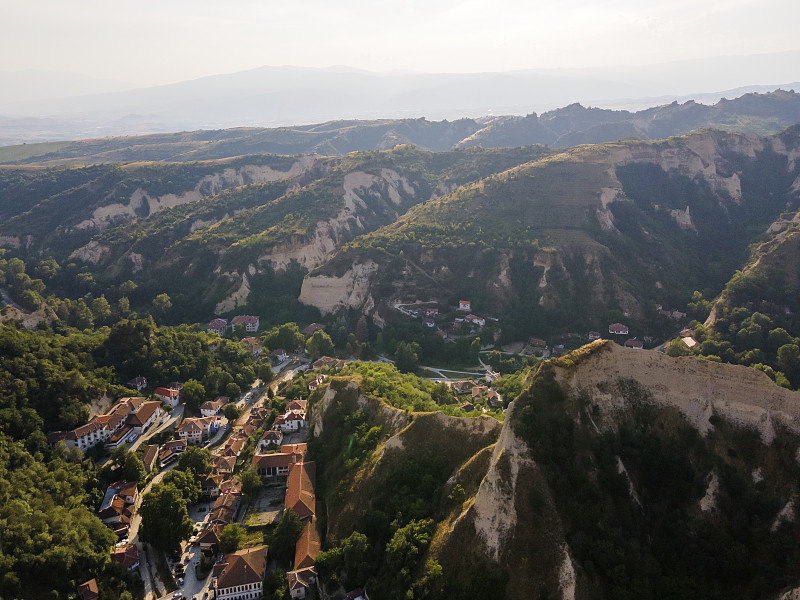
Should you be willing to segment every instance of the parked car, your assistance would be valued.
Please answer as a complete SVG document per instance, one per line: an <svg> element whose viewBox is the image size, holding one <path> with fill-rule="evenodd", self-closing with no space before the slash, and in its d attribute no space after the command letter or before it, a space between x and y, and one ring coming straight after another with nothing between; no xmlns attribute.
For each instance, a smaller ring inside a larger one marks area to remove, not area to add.
<svg viewBox="0 0 800 600"><path fill-rule="evenodd" d="M173 593L172 598L175 599L179 599L184 597L183 592L181 591L177 591Z"/></svg>

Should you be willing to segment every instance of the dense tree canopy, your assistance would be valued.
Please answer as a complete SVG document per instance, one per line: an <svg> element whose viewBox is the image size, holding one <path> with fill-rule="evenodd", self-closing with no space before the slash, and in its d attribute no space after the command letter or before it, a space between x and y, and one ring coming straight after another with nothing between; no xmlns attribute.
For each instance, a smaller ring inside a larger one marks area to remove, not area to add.
<svg viewBox="0 0 800 600"><path fill-rule="evenodd" d="M139 510L142 520L140 534L142 541L149 543L158 549L166 551L178 548L182 540L186 539L191 535L193 528L192 523L188 516L186 500L181 490L172 483L165 484L160 483L153 486L149 492L145 494Z"/></svg>

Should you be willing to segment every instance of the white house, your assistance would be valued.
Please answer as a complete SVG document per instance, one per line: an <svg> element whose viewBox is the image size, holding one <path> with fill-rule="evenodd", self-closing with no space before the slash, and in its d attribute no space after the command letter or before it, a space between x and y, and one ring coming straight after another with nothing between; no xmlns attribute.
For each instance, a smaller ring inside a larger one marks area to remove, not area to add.
<svg viewBox="0 0 800 600"><path fill-rule="evenodd" d="M206 331L210 333L215 333L223 337L227 329L227 320L220 318L214 318L207 326Z"/></svg>
<svg viewBox="0 0 800 600"><path fill-rule="evenodd" d="M630 329L626 325L619 323L614 323L609 326L609 333L616 335L628 335Z"/></svg>
<svg viewBox="0 0 800 600"><path fill-rule="evenodd" d="M256 600L262 597L262 588L267 562L267 546L242 550L224 556L222 560L214 566L212 576L212 587L214 588L216 600Z"/></svg>
<svg viewBox="0 0 800 600"><path fill-rule="evenodd" d="M205 436L209 435L212 423L216 421L216 417L203 417L199 418L185 418L177 430L180 439L185 440L190 444L200 444Z"/></svg>
<svg viewBox="0 0 800 600"><path fill-rule="evenodd" d="M167 403L174 408L180 403L180 391L174 388L158 387L154 391L154 397L163 402Z"/></svg>
<svg viewBox="0 0 800 600"><path fill-rule="evenodd" d="M461 311L470 312L471 310L471 301L467 300L460 300L458 310Z"/></svg>
<svg viewBox="0 0 800 600"><path fill-rule="evenodd" d="M258 331L259 325L259 316L243 315L233 317L231 324L235 329L235 326L240 324L244 325L246 332L254 332Z"/></svg>
<svg viewBox="0 0 800 600"><path fill-rule="evenodd" d="M213 401L207 401L200 406L201 415L204 417L211 417L217 415L225 404L227 404L227 398L223 397L219 397Z"/></svg>

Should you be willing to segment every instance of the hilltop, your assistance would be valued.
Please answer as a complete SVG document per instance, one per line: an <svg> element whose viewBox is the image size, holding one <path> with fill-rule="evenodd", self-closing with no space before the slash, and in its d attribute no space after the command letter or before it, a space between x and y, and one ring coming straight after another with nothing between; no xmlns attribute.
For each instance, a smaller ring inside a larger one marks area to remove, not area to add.
<svg viewBox="0 0 800 600"><path fill-rule="evenodd" d="M336 547L355 531L366 535L373 558L359 570L376 597L393 597L410 588L423 597L465 598L491 591L495 597L530 598L532 593L552 598L660 597L667 592L713 598L745 592L749 597L776 598L783 587L800 583L796 565L796 476L800 414L798 393L779 388L763 374L741 367L622 348L609 342L596 342L528 373L526 390L508 409L504 422L399 411L360 391L360 380L336 380L312 399L313 447L323 462L323 496L328 509L327 546ZM348 467L335 449L348 446L348 415L357 414L380 433L375 446ZM419 554L407 560L403 577L379 576L392 562L396 537L411 532ZM425 484L405 487L412 477Z"/></svg>
<svg viewBox="0 0 800 600"><path fill-rule="evenodd" d="M419 299L453 305L460 298L471 298L476 309L491 316L503 314L505 324L517 333L545 331L554 327L597 328L615 318L646 320L656 304L686 306L694 289L715 297L738 268L749 260L749 244L761 239L780 213L797 211L800 169L796 160L800 131L796 126L779 135L765 138L705 131L656 142L629 141L578 147L512 168L416 206L392 224L352 241L326 264L311 272L304 282L300 300L329 311L331 306L376 307L384 297Z"/></svg>
<svg viewBox="0 0 800 600"><path fill-rule="evenodd" d="M190 162L229 158L260 153L289 155L314 153L329 156L340 156L354 151L385 150L404 144L436 152L471 146L487 148L513 147L542 144L557 148L627 139L653 140L683 134L702 128L766 135L776 133L800 120L800 94L779 89L765 93L748 93L733 99L722 99L712 105L701 104L692 100L656 106L634 112L586 107L576 103L540 114L531 113L526 116L492 116L433 121L424 118L406 119L343 120L309 125L287 126L275 128L245 127L68 141L55 141L0 147L0 164L93 164L126 161Z"/></svg>

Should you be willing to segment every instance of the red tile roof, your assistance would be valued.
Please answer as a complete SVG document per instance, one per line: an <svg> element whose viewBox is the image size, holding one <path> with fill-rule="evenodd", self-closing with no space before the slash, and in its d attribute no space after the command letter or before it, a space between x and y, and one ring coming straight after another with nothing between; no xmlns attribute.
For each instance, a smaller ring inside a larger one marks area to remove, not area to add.
<svg viewBox="0 0 800 600"><path fill-rule="evenodd" d="M263 582L266 567L267 547L261 547L242 550L224 556L219 565L215 567L216 589L222 589Z"/></svg>
<svg viewBox="0 0 800 600"><path fill-rule="evenodd" d="M159 395L159 396L171 398L178 397L180 393L177 389L162 387L158 387L153 391L154 395Z"/></svg>
<svg viewBox="0 0 800 600"><path fill-rule="evenodd" d="M137 412L128 417L128 423L133 426L143 426L153 415L156 411L160 409L161 402L157 401L151 401L149 402L145 402Z"/></svg>
<svg viewBox="0 0 800 600"><path fill-rule="evenodd" d="M259 322L259 316L244 315L234 316L231 322L232 325L243 324L254 324Z"/></svg>
<svg viewBox="0 0 800 600"><path fill-rule="evenodd" d="M314 566L316 557L319 553L321 548L321 541L316 518L313 517L306 522L303 532L297 542L294 561L294 568L297 569L309 568Z"/></svg>
<svg viewBox="0 0 800 600"><path fill-rule="evenodd" d="M78 592L83 600L94 600L99 597L99 592L96 580L94 578L78 586Z"/></svg>
<svg viewBox="0 0 800 600"><path fill-rule="evenodd" d="M302 519L313 517L315 514L316 505L315 496L315 462L301 462L291 464L287 481L287 489L285 499L285 508L294 510Z"/></svg>
<svg viewBox="0 0 800 600"><path fill-rule="evenodd" d="M139 563L139 554L135 545L131 545L124 548L119 548L113 551L111 557L113 561L121 563L126 569L131 569Z"/></svg>

